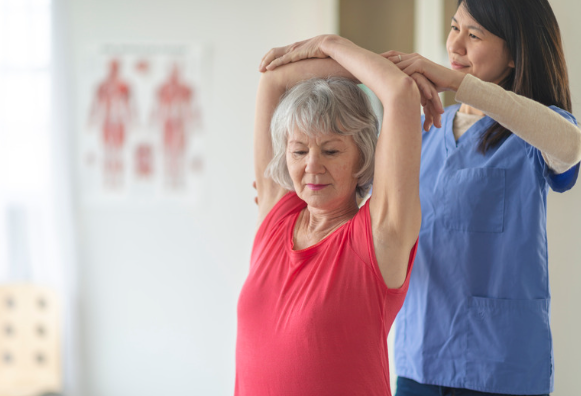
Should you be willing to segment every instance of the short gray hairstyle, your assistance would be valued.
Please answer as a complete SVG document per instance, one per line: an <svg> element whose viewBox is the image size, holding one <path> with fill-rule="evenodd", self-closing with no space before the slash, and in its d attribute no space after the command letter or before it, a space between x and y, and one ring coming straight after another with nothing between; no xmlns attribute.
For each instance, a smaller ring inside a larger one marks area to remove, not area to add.
<svg viewBox="0 0 581 396"><path fill-rule="evenodd" d="M271 178L285 189L293 191L294 187L288 169L286 161L286 152L289 133L296 129L311 137L332 133L345 136L352 136L360 154L360 169L354 176L358 179L356 191L360 198L366 194L373 181L374 169L374 159L379 127L378 122L368 97L354 82L345 78L331 77L325 79L315 78L301 82L288 90L282 98L273 115L270 125L273 149L273 158L266 169L265 176Z"/></svg>

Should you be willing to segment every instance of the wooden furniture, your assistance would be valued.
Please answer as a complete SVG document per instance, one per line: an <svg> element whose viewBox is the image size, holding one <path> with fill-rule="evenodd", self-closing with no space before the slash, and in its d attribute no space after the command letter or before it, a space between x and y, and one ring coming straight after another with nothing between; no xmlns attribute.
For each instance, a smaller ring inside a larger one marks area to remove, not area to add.
<svg viewBox="0 0 581 396"><path fill-rule="evenodd" d="M60 393L62 388L61 350L60 337L60 314L59 303L55 292L47 288L31 284L0 284L0 396L37 396L49 393Z"/></svg>

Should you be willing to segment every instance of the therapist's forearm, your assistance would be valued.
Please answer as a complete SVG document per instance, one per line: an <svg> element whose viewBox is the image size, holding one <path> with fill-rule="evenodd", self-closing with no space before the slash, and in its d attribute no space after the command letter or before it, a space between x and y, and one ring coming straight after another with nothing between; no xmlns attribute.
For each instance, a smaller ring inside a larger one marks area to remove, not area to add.
<svg viewBox="0 0 581 396"><path fill-rule="evenodd" d="M549 167L558 174L564 172L576 164L581 160L581 130L576 126L548 107L533 100L506 90L496 84L485 82L471 75L466 75L456 94L456 100L478 109L527 142L541 151Z"/></svg>

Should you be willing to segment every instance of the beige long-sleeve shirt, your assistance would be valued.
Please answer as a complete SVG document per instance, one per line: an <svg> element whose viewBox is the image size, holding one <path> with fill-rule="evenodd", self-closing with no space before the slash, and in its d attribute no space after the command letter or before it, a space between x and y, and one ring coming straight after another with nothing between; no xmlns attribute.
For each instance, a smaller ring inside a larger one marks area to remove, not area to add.
<svg viewBox="0 0 581 396"><path fill-rule="evenodd" d="M466 75L461 84L456 94L456 100L478 109L527 142L540 150L548 166L556 173L562 173L581 161L581 130L557 113L546 106L530 99L505 90L496 84L485 82L471 75ZM459 113L454 121L454 134L456 139L481 117Z"/></svg>

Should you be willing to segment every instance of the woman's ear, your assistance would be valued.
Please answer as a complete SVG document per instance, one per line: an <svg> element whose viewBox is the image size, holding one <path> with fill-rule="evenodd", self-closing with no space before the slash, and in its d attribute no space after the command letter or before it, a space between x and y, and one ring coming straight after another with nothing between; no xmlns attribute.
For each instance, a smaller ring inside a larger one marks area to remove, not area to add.
<svg viewBox="0 0 581 396"><path fill-rule="evenodd" d="M508 65L510 68L515 68L515 64L513 60L511 59Z"/></svg>

